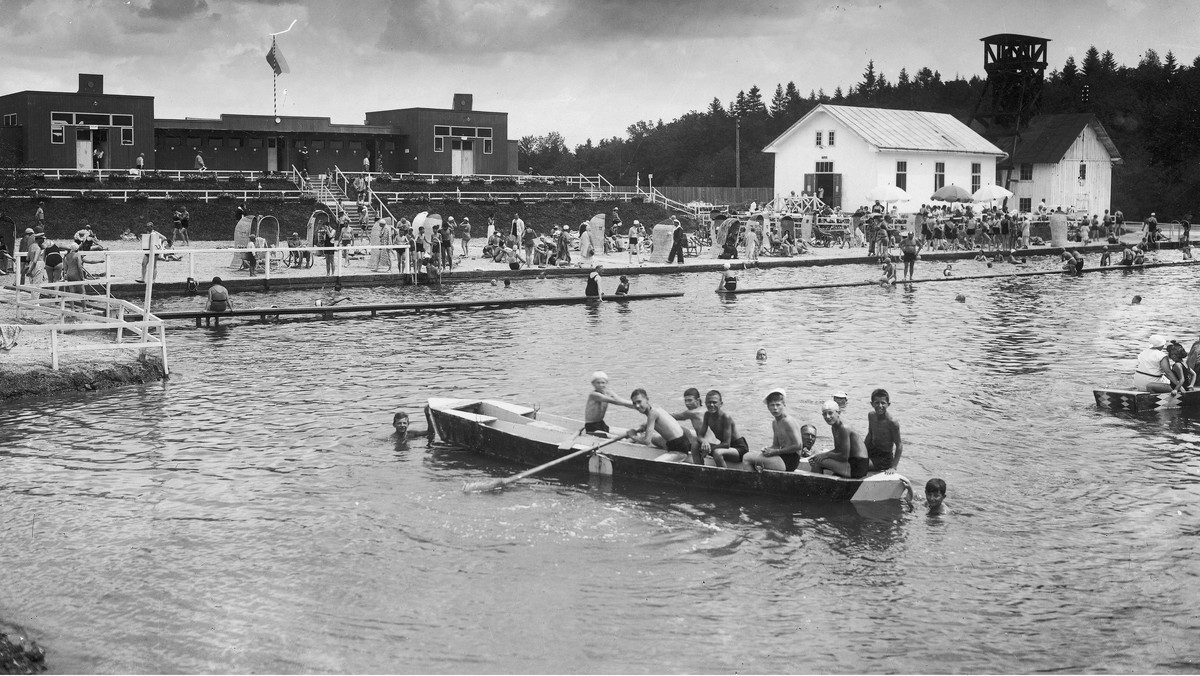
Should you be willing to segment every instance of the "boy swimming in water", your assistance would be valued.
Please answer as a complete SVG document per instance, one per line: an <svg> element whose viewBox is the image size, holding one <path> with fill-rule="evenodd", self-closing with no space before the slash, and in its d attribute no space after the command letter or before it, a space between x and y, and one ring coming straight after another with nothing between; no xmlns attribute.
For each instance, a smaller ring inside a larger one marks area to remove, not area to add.
<svg viewBox="0 0 1200 676"><path fill-rule="evenodd" d="M903 453L899 421L889 412L890 398L886 390L880 388L873 391L871 397L872 412L868 413L868 432L864 441L871 469L893 474Z"/></svg>
<svg viewBox="0 0 1200 676"><path fill-rule="evenodd" d="M927 483L925 487L925 492L928 510L928 514L933 515L939 515L945 512L944 503L947 487L945 482L939 478L932 478Z"/></svg>

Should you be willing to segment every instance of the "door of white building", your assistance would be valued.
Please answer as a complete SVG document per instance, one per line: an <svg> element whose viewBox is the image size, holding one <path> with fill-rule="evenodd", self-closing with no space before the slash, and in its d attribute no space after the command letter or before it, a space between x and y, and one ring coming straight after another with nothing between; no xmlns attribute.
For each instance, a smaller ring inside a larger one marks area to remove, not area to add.
<svg viewBox="0 0 1200 676"><path fill-rule="evenodd" d="M76 133L76 170L87 171L92 170L93 160L92 156L93 150L92 133L90 129L84 128L77 128Z"/></svg>
<svg viewBox="0 0 1200 676"><path fill-rule="evenodd" d="M267 139L267 171L274 172L278 171L279 167L278 147L277 138L272 137Z"/></svg>

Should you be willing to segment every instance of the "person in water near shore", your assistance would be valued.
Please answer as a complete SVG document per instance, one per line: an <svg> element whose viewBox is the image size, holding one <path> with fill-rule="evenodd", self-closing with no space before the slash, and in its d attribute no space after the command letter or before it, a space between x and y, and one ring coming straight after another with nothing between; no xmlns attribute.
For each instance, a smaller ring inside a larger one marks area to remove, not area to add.
<svg viewBox="0 0 1200 676"><path fill-rule="evenodd" d="M747 441L739 432L734 419L722 410L723 398L718 390L711 390L706 394L704 404L706 409L696 435L699 440L699 456L701 465L705 456L711 456L717 466L726 467L728 462L741 462L750 451ZM710 433L717 439L717 443L713 444L704 438Z"/></svg>
<svg viewBox="0 0 1200 676"><path fill-rule="evenodd" d="M731 272L729 263L725 263L723 265L723 269L716 291L734 291L737 287L737 277Z"/></svg>
<svg viewBox="0 0 1200 676"><path fill-rule="evenodd" d="M628 277L622 274L619 278L619 283L615 292L615 296L624 296L629 294L630 284Z"/></svg>
<svg viewBox="0 0 1200 676"><path fill-rule="evenodd" d="M939 478L932 478L925 484L925 492L928 514L931 515L939 515L944 514L947 508L944 505L947 488L945 481Z"/></svg>
<svg viewBox="0 0 1200 676"><path fill-rule="evenodd" d="M828 400L822 407L822 417L830 425L834 446L833 450L815 454L809 461L814 473L819 473L826 469L839 476L847 478L860 478L866 476L869 470L870 463L866 449L858 433L847 426L842 420L836 403Z"/></svg>
<svg viewBox="0 0 1200 676"><path fill-rule="evenodd" d="M804 448L800 423L786 411L786 392L781 387L770 390L764 399L764 403L773 418L772 427L773 436L772 445L757 451L752 451L743 456L743 461L750 467L757 470L794 471L800 464L800 452Z"/></svg>
<svg viewBox="0 0 1200 676"><path fill-rule="evenodd" d="M651 405L648 395L644 389L638 388L631 393L632 404L635 409L646 415L646 422L635 430L635 435L631 435L636 442L651 446L659 446L669 452L660 459L678 460L679 454L685 458L691 453L691 445L688 435L678 421L663 408Z"/></svg>
<svg viewBox="0 0 1200 676"><path fill-rule="evenodd" d="M415 438L421 436L433 438L434 428L429 418L429 412L426 408L426 417L428 425L426 430L412 429L410 426L410 418L408 412L400 411L395 413L393 419L393 425L395 432L395 437L399 440L403 440Z"/></svg>
<svg viewBox="0 0 1200 676"><path fill-rule="evenodd" d="M585 292L585 296L591 298L596 298L600 300L604 300L601 285L601 278L599 272L603 265L597 263L589 274L586 283Z"/></svg>
<svg viewBox="0 0 1200 676"><path fill-rule="evenodd" d="M592 374L591 383L593 391L589 393L585 404L584 425L583 432L597 436L606 436L609 431L609 427L604 420L609 403L631 408L635 408L632 402L612 395L608 388L608 377L603 371L597 371Z"/></svg>
<svg viewBox="0 0 1200 676"><path fill-rule="evenodd" d="M890 412L890 398L886 389L878 388L873 391L871 397L871 405L874 410L868 414L868 432L864 441L871 469L893 474L901 458L903 450L899 422Z"/></svg>
<svg viewBox="0 0 1200 676"><path fill-rule="evenodd" d="M900 247L903 264L903 277L904 281L911 281L915 274L915 263L922 245L916 242L914 236L914 232L908 231L904 236L900 243Z"/></svg>
<svg viewBox="0 0 1200 676"><path fill-rule="evenodd" d="M1100 267L1107 267L1111 265L1111 253L1107 245L1102 246L1102 254L1100 260Z"/></svg>
<svg viewBox="0 0 1200 676"><path fill-rule="evenodd" d="M1077 251L1071 250L1062 252L1063 268L1064 272L1077 276L1083 274L1084 262L1084 258Z"/></svg>

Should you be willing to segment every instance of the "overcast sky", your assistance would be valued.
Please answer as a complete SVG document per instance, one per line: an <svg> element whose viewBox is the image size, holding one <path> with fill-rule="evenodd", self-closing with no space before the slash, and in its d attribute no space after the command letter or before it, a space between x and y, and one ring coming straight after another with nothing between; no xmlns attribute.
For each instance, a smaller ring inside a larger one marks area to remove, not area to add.
<svg viewBox="0 0 1200 676"><path fill-rule="evenodd" d="M802 93L857 83L869 59L893 82L903 66L911 73L927 65L945 77L983 75L982 37L1001 32L1049 37L1050 68L1060 68L1070 54L1079 60L1090 44L1113 52L1119 63L1133 65L1149 47L1189 65L1200 52L1200 10L1193 0L996 0L813 1L705 0L341 0L0 0L0 94L28 90L76 91L78 72L104 74L106 92L155 96L156 117L215 117L222 113L272 113L272 77L265 59L271 34L298 20L292 31L277 38L292 71L278 78L280 114L328 116L336 123L362 123L365 111L410 107L450 107L453 93L473 93L475 109L509 112L511 138L559 130L570 145L620 135L635 120L672 120L690 110L703 110L715 96L726 102L756 83L768 100L776 84L794 81Z"/></svg>

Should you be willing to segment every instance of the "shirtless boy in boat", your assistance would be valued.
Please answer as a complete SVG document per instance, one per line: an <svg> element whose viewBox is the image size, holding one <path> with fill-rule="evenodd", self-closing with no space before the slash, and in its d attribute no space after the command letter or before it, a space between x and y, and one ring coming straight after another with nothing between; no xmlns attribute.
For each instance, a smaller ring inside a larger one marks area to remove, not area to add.
<svg viewBox="0 0 1200 676"><path fill-rule="evenodd" d="M651 446L656 446L655 440L660 441L669 454L682 455L684 459L690 454L691 444L684 429L677 420L661 407L651 406L646 390L638 388L631 393L632 407L647 416L646 423L636 429L637 436L632 437L636 442Z"/></svg>
<svg viewBox="0 0 1200 676"><path fill-rule="evenodd" d="M872 471L884 471L889 474L894 473L903 451L899 421L889 412L890 396L886 390L879 388L873 391L871 397L871 405L874 410L868 414L868 431L864 443Z"/></svg>
<svg viewBox="0 0 1200 676"><path fill-rule="evenodd" d="M722 467L728 467L727 462L740 462L749 452L748 441L739 433L736 423L731 416L722 410L723 400L721 393L715 389L706 394L705 403L706 411L703 416L700 428L696 431L699 442L699 457L702 463L704 456L711 455L716 465ZM704 438L710 432L718 440L716 444L711 443Z"/></svg>
<svg viewBox="0 0 1200 676"><path fill-rule="evenodd" d="M585 407L584 422L584 432L597 436L606 436L610 429L604 420L609 403L631 408L635 408L632 402L612 395L608 388L608 377L602 370L592 373L591 383L594 389L588 395Z"/></svg>
<svg viewBox="0 0 1200 676"><path fill-rule="evenodd" d="M812 471L818 473L826 468L839 476L849 478L860 478L865 476L869 469L869 461L866 449L859 434L851 429L842 421L837 403L828 401L823 404L821 413L825 421L830 425L834 446L833 450L815 454L810 460Z"/></svg>
<svg viewBox="0 0 1200 676"><path fill-rule="evenodd" d="M804 448L800 423L786 412L785 391L779 387L770 391L764 399L764 403L774 419L772 423L773 438L772 445L759 451L752 451L744 456L743 460L750 467L756 470L766 469L780 471L794 471L800 464L800 452Z"/></svg>
<svg viewBox="0 0 1200 676"><path fill-rule="evenodd" d="M695 433L694 440L690 444L692 448L692 461L697 464L703 464L704 455L699 452L698 440L702 438L701 430L705 416L705 410L698 389L693 387L687 389L684 393L684 399L685 410L671 415L675 420L691 422L691 430ZM685 434L689 433L686 426Z"/></svg>

